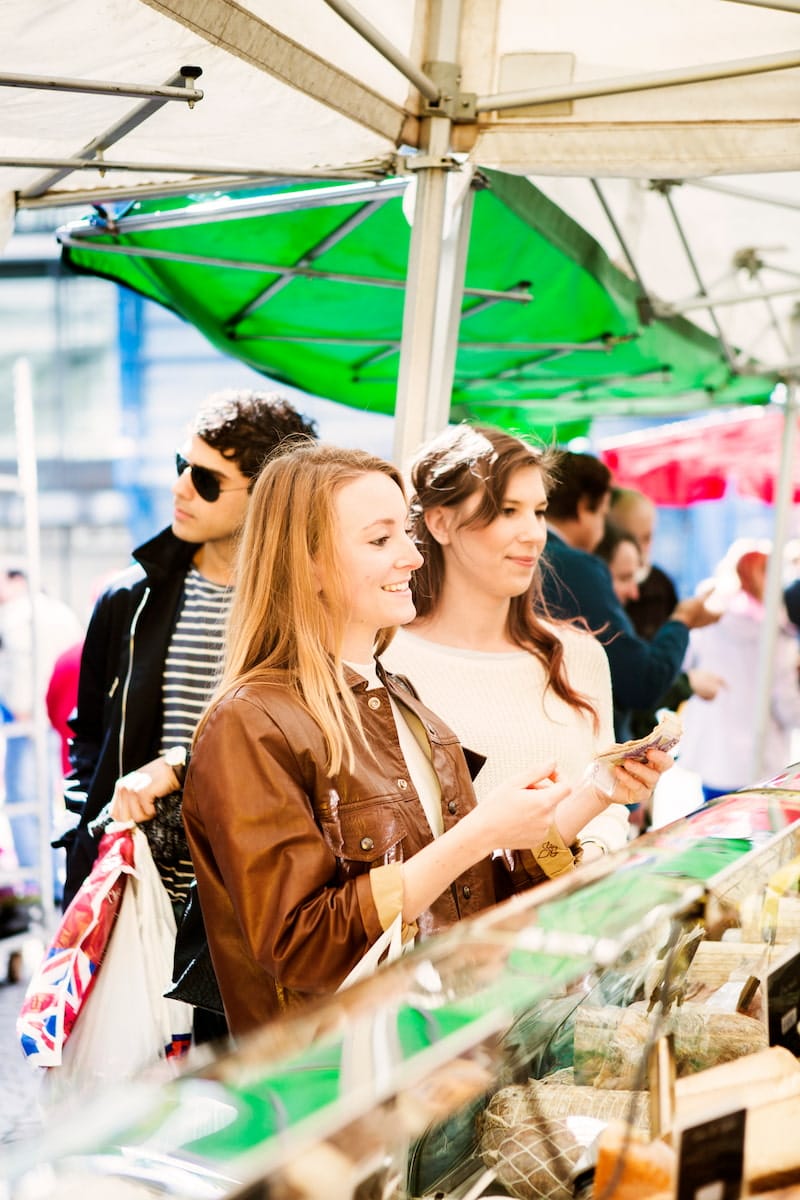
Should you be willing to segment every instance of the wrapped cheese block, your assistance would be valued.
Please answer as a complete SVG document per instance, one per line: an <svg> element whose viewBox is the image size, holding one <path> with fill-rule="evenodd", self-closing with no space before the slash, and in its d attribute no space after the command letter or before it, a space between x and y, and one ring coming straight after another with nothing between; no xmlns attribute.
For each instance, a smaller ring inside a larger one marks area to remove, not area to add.
<svg viewBox="0 0 800 1200"><path fill-rule="evenodd" d="M640 1001L626 1008L607 1006L596 1008L583 1006L577 1010L574 1032L574 1075L576 1083L604 1088L635 1089L644 1085L646 1068L645 1060L651 1026L655 1018ZM662 1023L662 1033L673 1032L675 1037L676 1072L679 1077L767 1048L767 1033L761 1022L737 1013L708 1011L701 1005L687 1004L670 1011Z"/></svg>
<svg viewBox="0 0 800 1200"><path fill-rule="evenodd" d="M596 1200L657 1200L672 1196L677 1172L677 1162L674 1150L659 1140L647 1141L620 1122L611 1122L601 1134L598 1142L593 1194Z"/></svg>
<svg viewBox="0 0 800 1200"><path fill-rule="evenodd" d="M800 1140L797 1133L800 1128L800 1096L796 1095L748 1108L745 1131L745 1175L750 1193L762 1192L772 1188L800 1185ZM741 1098L747 1104L746 1095Z"/></svg>
<svg viewBox="0 0 800 1200"><path fill-rule="evenodd" d="M768 962L767 949L763 942L718 942L704 941L699 947L687 973L687 983L690 987L695 984L705 985L709 990L714 990L732 979L742 979L751 974L761 977Z"/></svg>
<svg viewBox="0 0 800 1200"><path fill-rule="evenodd" d="M491 1100L480 1121L480 1153L485 1165L493 1170L499 1182L513 1197L524 1200L571 1200L573 1195L572 1176L588 1142L592 1141L603 1125L588 1118L546 1118L537 1111L525 1086L512 1086L501 1089Z"/></svg>
<svg viewBox="0 0 800 1200"><path fill-rule="evenodd" d="M800 1063L790 1051L783 1047L773 1047L677 1080L675 1087L675 1119L682 1125L701 1120L713 1112L740 1106L744 1103L751 1106L800 1094Z"/></svg>

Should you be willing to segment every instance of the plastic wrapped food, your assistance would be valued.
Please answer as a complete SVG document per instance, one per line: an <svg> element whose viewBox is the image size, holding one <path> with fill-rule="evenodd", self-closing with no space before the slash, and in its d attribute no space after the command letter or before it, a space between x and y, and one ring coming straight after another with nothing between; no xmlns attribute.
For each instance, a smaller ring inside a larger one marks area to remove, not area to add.
<svg viewBox="0 0 800 1200"><path fill-rule="evenodd" d="M574 1077L576 1083L602 1088L635 1089L645 1083L645 1057L653 1018L643 1003L638 1002L626 1008L607 1006L596 1008L582 1007L577 1011L574 1034ZM769 1041L762 1022L741 1014L709 1010L700 1005L685 1004L671 1012L663 1023L663 1032L674 1032L675 1038L676 1072L678 1076L690 1074L765 1049Z"/></svg>
<svg viewBox="0 0 800 1200"><path fill-rule="evenodd" d="M649 1133L650 1125L649 1093L645 1091L611 1090L573 1084L571 1071L559 1071L553 1075L498 1092L496 1100L508 1092L515 1094L520 1111L524 1116L526 1108L530 1116L557 1119L573 1116L583 1116L605 1121L616 1119L630 1122L643 1133Z"/></svg>
<svg viewBox="0 0 800 1200"><path fill-rule="evenodd" d="M484 1163L494 1171L499 1182L513 1196L521 1200L570 1200L573 1195L572 1177L588 1143L600 1132L602 1124L589 1118L545 1118L532 1104L528 1089L523 1086L511 1086L501 1090L492 1099L480 1120L480 1152Z"/></svg>

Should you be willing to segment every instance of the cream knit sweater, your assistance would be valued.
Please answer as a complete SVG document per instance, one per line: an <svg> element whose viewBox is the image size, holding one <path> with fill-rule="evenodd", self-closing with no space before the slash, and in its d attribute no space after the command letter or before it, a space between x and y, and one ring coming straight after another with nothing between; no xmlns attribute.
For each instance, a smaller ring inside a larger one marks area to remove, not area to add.
<svg viewBox="0 0 800 1200"><path fill-rule="evenodd" d="M538 660L526 651L495 653L458 649L429 642L402 628L381 659L388 670L408 677L423 701L453 729L463 745L487 757L474 785L479 801L512 774L555 760L563 780L575 784L595 754L614 743L610 674L605 651L593 635L562 626L558 631L565 648L565 666L571 685L592 701L599 715L599 732L595 735L590 715L565 703L549 689L545 694L545 670ZM627 842L628 816L625 806L614 804L584 828L580 836L600 842L611 851Z"/></svg>

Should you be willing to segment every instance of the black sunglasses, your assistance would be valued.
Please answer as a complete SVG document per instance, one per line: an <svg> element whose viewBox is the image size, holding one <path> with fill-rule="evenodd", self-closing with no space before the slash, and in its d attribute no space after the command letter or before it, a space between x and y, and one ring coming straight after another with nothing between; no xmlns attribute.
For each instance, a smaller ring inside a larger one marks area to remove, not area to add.
<svg viewBox="0 0 800 1200"><path fill-rule="evenodd" d="M176 464L177 474L179 478L189 469L192 484L198 495L205 501L209 503L215 503L223 491L232 491L245 490L249 489L249 484L230 488L222 488L219 477L210 469L190 463L180 452L176 452Z"/></svg>

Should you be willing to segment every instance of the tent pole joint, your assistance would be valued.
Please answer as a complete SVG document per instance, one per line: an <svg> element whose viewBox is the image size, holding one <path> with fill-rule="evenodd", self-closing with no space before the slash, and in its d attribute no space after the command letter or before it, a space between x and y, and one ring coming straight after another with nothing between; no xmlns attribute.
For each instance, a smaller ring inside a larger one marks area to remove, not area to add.
<svg viewBox="0 0 800 1200"><path fill-rule="evenodd" d="M476 119L477 93L460 92L461 68L459 64L448 62L425 62L422 69L439 87L439 95L435 100L428 99L422 110L422 117L444 117L454 122L471 122Z"/></svg>
<svg viewBox="0 0 800 1200"><path fill-rule="evenodd" d="M404 167L407 172L414 172L429 169L437 169L449 171L460 170L462 165L451 156L446 154L441 156L433 155L420 154L405 158Z"/></svg>

